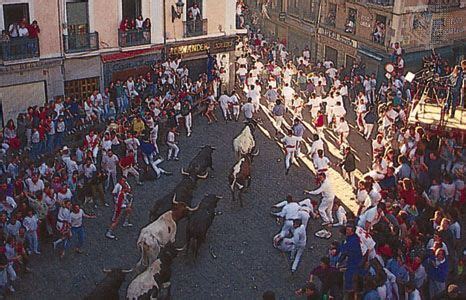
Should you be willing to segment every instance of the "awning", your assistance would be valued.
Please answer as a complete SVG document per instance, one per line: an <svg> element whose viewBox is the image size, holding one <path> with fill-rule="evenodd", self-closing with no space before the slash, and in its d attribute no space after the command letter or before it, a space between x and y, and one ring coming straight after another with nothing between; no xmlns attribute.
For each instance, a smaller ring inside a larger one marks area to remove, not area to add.
<svg viewBox="0 0 466 300"><path fill-rule="evenodd" d="M384 60L384 56L381 55L377 53L367 49L363 48L359 48L358 51L359 53L369 57L380 62Z"/></svg>

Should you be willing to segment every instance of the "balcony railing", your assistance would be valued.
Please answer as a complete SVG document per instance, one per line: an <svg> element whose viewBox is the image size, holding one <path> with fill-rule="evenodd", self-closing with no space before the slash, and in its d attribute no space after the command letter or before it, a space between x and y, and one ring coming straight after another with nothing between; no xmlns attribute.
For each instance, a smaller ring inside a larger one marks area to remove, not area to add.
<svg viewBox="0 0 466 300"><path fill-rule="evenodd" d="M393 6L394 2L394 0L367 0L367 3L375 5L386 6Z"/></svg>
<svg viewBox="0 0 466 300"><path fill-rule="evenodd" d="M119 30L118 32L119 44L120 47L126 47L143 45L152 43L151 42L151 34L150 29L134 29L130 30L123 31Z"/></svg>
<svg viewBox="0 0 466 300"><path fill-rule="evenodd" d="M183 22L184 28L184 37L193 37L198 36L207 35L207 19L202 19L204 20L191 20Z"/></svg>
<svg viewBox="0 0 466 300"><path fill-rule="evenodd" d="M17 38L12 38L8 41L4 41L0 42L0 56L3 61L8 61L26 59L37 57L39 57L39 42L38 38L19 37Z"/></svg>
<svg viewBox="0 0 466 300"><path fill-rule="evenodd" d="M88 51L97 50L99 49L99 40L98 31L93 33L83 33L64 35L63 36L64 49L65 53L72 53Z"/></svg>

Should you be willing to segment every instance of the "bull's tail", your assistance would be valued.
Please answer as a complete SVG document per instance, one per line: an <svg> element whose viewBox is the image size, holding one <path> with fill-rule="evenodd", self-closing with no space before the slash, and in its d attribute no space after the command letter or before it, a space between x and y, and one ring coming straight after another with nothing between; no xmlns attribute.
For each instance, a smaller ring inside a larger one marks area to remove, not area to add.
<svg viewBox="0 0 466 300"><path fill-rule="evenodd" d="M149 264L148 260L148 252L149 250L147 244L143 241L138 241L138 247L140 251L141 255L141 257L136 266L137 268L141 267L143 268L148 267Z"/></svg>

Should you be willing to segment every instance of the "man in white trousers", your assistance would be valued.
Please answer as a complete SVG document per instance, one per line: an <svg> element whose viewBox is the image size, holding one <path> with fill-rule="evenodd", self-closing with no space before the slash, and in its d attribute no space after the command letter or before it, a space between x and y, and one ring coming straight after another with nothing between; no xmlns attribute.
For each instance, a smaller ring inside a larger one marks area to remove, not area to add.
<svg viewBox="0 0 466 300"><path fill-rule="evenodd" d="M222 112L225 122L226 122L229 120L231 120L230 115L229 106L230 98L227 91L224 91L224 94L221 95L218 100L220 108L221 108Z"/></svg>
<svg viewBox="0 0 466 300"><path fill-rule="evenodd" d="M318 209L323 222L322 227L333 223L332 211L335 195L331 186L330 182L325 173L318 173L318 179L321 184L319 188L315 190L311 191L304 191L305 194L314 195L322 194L322 199Z"/></svg>
<svg viewBox="0 0 466 300"><path fill-rule="evenodd" d="M284 252L291 252L291 256L290 258L293 262L291 268L291 272L293 273L295 272L300 261L300 259L304 251L306 244L307 239L306 234L306 229L302 223L301 219L297 219L293 220L293 224L291 232L292 232L292 237L288 238L284 238L276 247L280 250Z"/></svg>
<svg viewBox="0 0 466 300"><path fill-rule="evenodd" d="M300 207L298 203L294 201L291 195L288 195L285 201L280 202L271 207L278 208L282 208L280 212L276 213L272 213L272 215L283 218L283 225L281 230L279 234L274 237L274 245L278 245L279 242L288 235L293 225L293 220L298 218L298 211Z"/></svg>
<svg viewBox="0 0 466 300"><path fill-rule="evenodd" d="M289 129L286 136L282 138L281 142L284 144L285 152L285 174L288 175L290 167L291 167L292 160L296 151L298 144L298 137L297 137L293 135L293 130Z"/></svg>
<svg viewBox="0 0 466 300"><path fill-rule="evenodd" d="M171 128L167 134L167 138L166 142L169 149L168 148L168 153L167 160L173 159L177 161L179 160L178 155L179 151L179 147L177 146L175 138L176 134L176 128L174 127L172 128Z"/></svg>

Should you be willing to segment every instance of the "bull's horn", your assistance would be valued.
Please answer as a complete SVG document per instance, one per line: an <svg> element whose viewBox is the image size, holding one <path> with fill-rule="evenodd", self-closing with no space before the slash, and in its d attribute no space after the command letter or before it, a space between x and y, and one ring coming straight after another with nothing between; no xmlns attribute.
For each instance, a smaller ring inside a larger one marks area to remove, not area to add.
<svg viewBox="0 0 466 300"><path fill-rule="evenodd" d="M185 172L183 166L181 169L181 174L184 175L191 175L189 173Z"/></svg>
<svg viewBox="0 0 466 300"><path fill-rule="evenodd" d="M130 273L134 270L132 269L124 269L120 271L123 273Z"/></svg>
<svg viewBox="0 0 466 300"><path fill-rule="evenodd" d="M210 194L206 193L205 192L204 196L208 196Z"/></svg>
<svg viewBox="0 0 466 300"><path fill-rule="evenodd" d="M224 197L222 196L218 196L217 194L216 198L221 199Z"/></svg>
<svg viewBox="0 0 466 300"><path fill-rule="evenodd" d="M216 150L218 148L211 146L209 147L213 150Z"/></svg>
<svg viewBox="0 0 466 300"><path fill-rule="evenodd" d="M178 204L180 203L176 201L176 194L174 194L172 201L173 204Z"/></svg>
<svg viewBox="0 0 466 300"><path fill-rule="evenodd" d="M208 172L207 172L203 175L197 175L198 178L202 179L206 179L208 175Z"/></svg>
<svg viewBox="0 0 466 300"><path fill-rule="evenodd" d="M253 156L257 156L259 154L259 150L258 149L254 149L256 150L254 154L253 152Z"/></svg>
<svg viewBox="0 0 466 300"><path fill-rule="evenodd" d="M104 268L102 271L105 273L109 273L112 271L109 269Z"/></svg>
<svg viewBox="0 0 466 300"><path fill-rule="evenodd" d="M180 252L185 250L187 248L187 244L186 244L181 248L175 248L175 250Z"/></svg>
<svg viewBox="0 0 466 300"><path fill-rule="evenodd" d="M200 205L195 206L197 207L192 208L188 206L187 205L187 210L191 212L197 211L198 210Z"/></svg>

